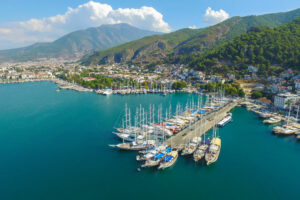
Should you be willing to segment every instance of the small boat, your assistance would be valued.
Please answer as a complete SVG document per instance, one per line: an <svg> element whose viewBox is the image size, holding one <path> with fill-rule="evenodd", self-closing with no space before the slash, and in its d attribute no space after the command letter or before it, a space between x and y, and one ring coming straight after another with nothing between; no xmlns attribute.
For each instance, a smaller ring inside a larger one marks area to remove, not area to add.
<svg viewBox="0 0 300 200"><path fill-rule="evenodd" d="M178 157L178 152L176 151L172 151L166 155L161 161L159 166L158 169L163 169L173 166L176 161Z"/></svg>
<svg viewBox="0 0 300 200"><path fill-rule="evenodd" d="M273 128L272 132L279 135L290 135L294 134L299 130L296 128L291 126L285 125L284 126L280 127L282 126L277 126Z"/></svg>
<svg viewBox="0 0 300 200"><path fill-rule="evenodd" d="M260 118L267 118L271 117L271 113L265 112L261 112L259 115Z"/></svg>
<svg viewBox="0 0 300 200"><path fill-rule="evenodd" d="M209 146L210 145L203 143L205 144L201 144L194 153L193 156L195 162L197 162L203 158L204 158L206 153Z"/></svg>
<svg viewBox="0 0 300 200"><path fill-rule="evenodd" d="M281 118L277 117L271 117L271 118L264 120L263 123L268 124L276 124L281 122Z"/></svg>
<svg viewBox="0 0 300 200"><path fill-rule="evenodd" d="M59 88L58 90L57 88L56 92L60 92Z"/></svg>
<svg viewBox="0 0 300 200"><path fill-rule="evenodd" d="M112 89L106 89L101 93L104 95L111 95L113 93Z"/></svg>
<svg viewBox="0 0 300 200"><path fill-rule="evenodd" d="M225 117L225 118L222 119L217 125L218 127L222 127L226 125L228 123L232 121L232 113L228 113Z"/></svg>

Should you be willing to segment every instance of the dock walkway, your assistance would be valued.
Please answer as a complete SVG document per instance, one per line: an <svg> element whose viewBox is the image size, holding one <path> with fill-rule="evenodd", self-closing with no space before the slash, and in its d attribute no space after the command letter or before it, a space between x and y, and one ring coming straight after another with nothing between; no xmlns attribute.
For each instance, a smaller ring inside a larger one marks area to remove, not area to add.
<svg viewBox="0 0 300 200"><path fill-rule="evenodd" d="M195 123L191 125L190 129L189 127L188 127L179 132L175 135L171 137L166 140L166 144L171 146L180 150L183 148L184 144L188 142L189 140L195 136L195 132L199 137L200 129L201 129L201 136L211 129L212 128L213 128L215 122L217 123L223 119L227 114L228 112L238 105L239 101L233 101L222 108L207 115L206 116L206 121L204 124L204 119L198 120L196 123L196 131L194 130L195 126ZM201 123L201 127L200 126Z"/></svg>

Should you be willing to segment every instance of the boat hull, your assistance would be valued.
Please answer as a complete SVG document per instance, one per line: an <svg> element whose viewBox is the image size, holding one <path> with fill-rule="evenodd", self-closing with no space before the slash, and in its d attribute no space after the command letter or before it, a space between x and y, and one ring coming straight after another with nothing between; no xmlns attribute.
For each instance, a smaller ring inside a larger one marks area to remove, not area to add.
<svg viewBox="0 0 300 200"><path fill-rule="evenodd" d="M157 160L159 161L149 161L142 165L141 167L146 168L148 168L158 166L161 160Z"/></svg>
<svg viewBox="0 0 300 200"><path fill-rule="evenodd" d="M167 163L164 163L159 165L158 169L162 170L170 167L173 166L178 158L178 155L172 159L173 160Z"/></svg>
<svg viewBox="0 0 300 200"><path fill-rule="evenodd" d="M219 146L219 148L217 152L213 154L211 153L207 153L205 156L206 164L209 165L217 161L218 160L221 148L221 146Z"/></svg>

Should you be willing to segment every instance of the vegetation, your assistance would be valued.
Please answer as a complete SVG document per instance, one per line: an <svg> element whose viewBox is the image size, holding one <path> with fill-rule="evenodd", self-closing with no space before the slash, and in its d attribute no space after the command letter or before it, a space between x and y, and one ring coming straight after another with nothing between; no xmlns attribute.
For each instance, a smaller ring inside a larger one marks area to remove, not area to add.
<svg viewBox="0 0 300 200"><path fill-rule="evenodd" d="M83 59L83 64L87 65L125 62L146 64L153 63L167 62L176 63L188 63L192 62L205 52L236 37L248 31L252 26L263 26L274 27L288 22L300 16L300 9L288 12L257 16L235 17L213 26L206 28L193 30L191 29L184 29L171 33L163 35L157 35L148 37L121 45L104 51L100 51L87 58ZM209 64L214 62L213 61L205 61Z"/></svg>
<svg viewBox="0 0 300 200"><path fill-rule="evenodd" d="M251 95L252 98L255 99L262 98L263 97L263 93L260 91L254 91Z"/></svg>
<svg viewBox="0 0 300 200"><path fill-rule="evenodd" d="M186 87L187 87L187 83L183 81L177 81L173 83L172 88L172 89L177 90L181 90Z"/></svg>
<svg viewBox="0 0 300 200"><path fill-rule="evenodd" d="M150 88L163 88L163 85L159 83L147 82L139 83L136 81L132 79L119 79L115 78L105 77L101 75L94 75L96 74L89 75L88 71L83 71L80 75L76 74L77 75L67 76L66 77L66 73L61 73L60 75L56 75L60 78L69 82L73 83L73 82L84 87L93 89L97 89L114 88L114 89L121 88L125 88L127 87L140 89L141 88L149 89ZM95 78L92 80L85 80L85 78Z"/></svg>
<svg viewBox="0 0 300 200"><path fill-rule="evenodd" d="M207 72L225 74L234 71L243 74L247 73L248 65L254 65L258 67L258 75L268 76L277 74L281 70L279 66L289 67L300 71L300 18L299 18L289 23L275 28L261 27L253 27L246 33L245 33L231 41L219 46L205 55L197 58L191 63L192 66Z"/></svg>
<svg viewBox="0 0 300 200"><path fill-rule="evenodd" d="M245 96L245 94L243 90L238 83L234 82L235 83L221 83L211 82L213 83L209 83L200 85L200 88L209 92L213 92L217 91L222 88L223 89L225 89L225 94L227 95L243 97Z"/></svg>

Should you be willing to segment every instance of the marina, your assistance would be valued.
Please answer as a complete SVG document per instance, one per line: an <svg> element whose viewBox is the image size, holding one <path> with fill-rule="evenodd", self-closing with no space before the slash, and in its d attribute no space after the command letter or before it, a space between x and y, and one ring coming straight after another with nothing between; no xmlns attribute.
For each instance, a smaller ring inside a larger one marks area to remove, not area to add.
<svg viewBox="0 0 300 200"><path fill-rule="evenodd" d="M44 199L45 195L49 199L100 199L104 196L108 196L112 199L128 198L137 199L141 196L146 200L162 198L183 199L187 197L197 199L234 198L239 197L246 199L299 199L298 187L300 142L294 136L281 138L276 135L270 134L273 126L263 124L256 114L241 107L236 107L231 110L233 122L219 129L222 145L220 154L216 162L207 166L203 165L204 157L195 164L193 157L179 156L172 166L163 170L157 170L158 164L154 167L144 168L138 173L136 169L142 165L145 161L136 161L137 151L117 151L107 145L122 142L113 133L115 127L119 127L116 121L121 121L120 110L124 111L125 103L133 111L141 104L145 108L152 104L163 104L163 110L168 109L171 102L174 113L178 101L184 106L192 98L197 99L194 94L172 94L164 96L154 94L130 96L113 95L109 98L91 93L81 93L73 91L63 90L58 93L56 85L50 82L38 82L40 83L8 84L0 86L0 90L2 97L0 101L1 108L0 123L1 133L0 148L3 153L1 157L2 168L1 179L1 199ZM202 136L202 141L212 137L213 130ZM211 195L218 187L218 193ZM190 184L182 184L178 185L178 181ZM135 188L135 195L132 194L132 188ZM149 193L149 188L154 191Z"/></svg>
<svg viewBox="0 0 300 200"><path fill-rule="evenodd" d="M108 146L124 150L137 151L142 150L136 157L138 161L146 161L140 167L149 167L158 166L158 169L164 169L173 165L177 159L180 151L180 156L193 156L196 162L205 157L207 165L217 161L221 147L221 139L214 134L211 141L207 140L202 140L202 136L214 127L214 131L216 131L216 126L225 126L228 122L232 120L232 114L228 112L238 105L240 101L236 99L229 99L224 97L224 91L220 90L212 96L207 96L204 104L202 96L196 96L197 101L192 100L187 103L183 110L181 105L177 103L175 115L172 115L172 109L171 105L166 110L165 118L163 120L161 105L155 112L155 106L151 104L148 110L149 115L141 105L136 108L136 112L134 116L134 123L132 124L131 110L125 104L125 115L122 121L122 128L116 128L117 132L112 132L124 142ZM165 148L170 148L170 153L163 152ZM195 153L200 146L203 147ZM154 116L157 111L157 118ZM168 155L172 152L172 155Z"/></svg>
<svg viewBox="0 0 300 200"><path fill-rule="evenodd" d="M255 113L260 117L258 118L264 119L261 121L265 124L274 125L271 132L275 134L275 135L284 136L294 136L298 137L297 134L299 133L300 129L300 124L298 119L298 115L299 107L298 105L298 110L296 116L294 117L291 116L291 109L289 109L288 113L285 115L281 114L278 112L274 112L268 111L268 109L264 106L258 105L254 103L248 101L244 101L241 105L247 108L247 110L251 111Z"/></svg>

